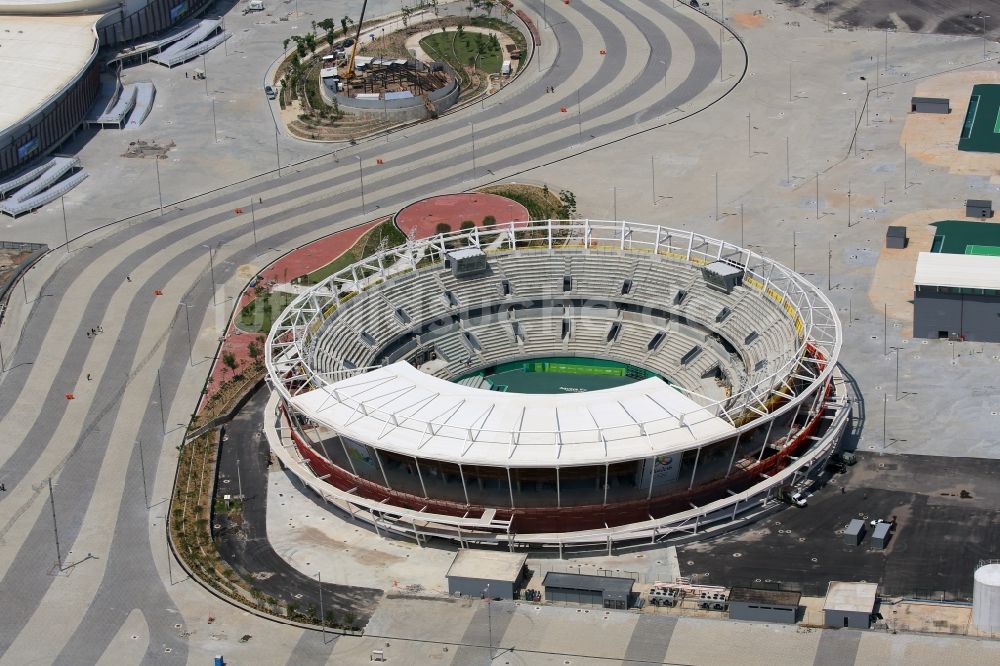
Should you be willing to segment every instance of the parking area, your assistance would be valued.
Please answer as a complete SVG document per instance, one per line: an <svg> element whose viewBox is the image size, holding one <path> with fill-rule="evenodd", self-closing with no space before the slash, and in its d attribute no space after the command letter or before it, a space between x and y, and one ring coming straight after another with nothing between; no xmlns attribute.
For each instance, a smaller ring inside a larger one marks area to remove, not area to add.
<svg viewBox="0 0 1000 666"><path fill-rule="evenodd" d="M861 453L857 464L811 495L805 508L791 507L735 533L704 542L677 548L681 574L710 585L792 584L808 595L822 595L829 580L878 581L882 595L971 600L974 570L980 559L993 558L1000 549L1000 483L1000 461L965 458L938 458L927 456L882 456ZM889 520L895 515L898 524L885 550L873 550L870 524L861 544L855 547L844 543L843 530L852 518Z"/></svg>

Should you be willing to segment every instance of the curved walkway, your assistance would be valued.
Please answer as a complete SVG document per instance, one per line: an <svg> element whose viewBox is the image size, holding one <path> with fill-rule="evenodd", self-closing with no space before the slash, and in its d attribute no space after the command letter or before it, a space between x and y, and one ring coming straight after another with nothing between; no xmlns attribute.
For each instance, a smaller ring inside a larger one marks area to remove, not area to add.
<svg viewBox="0 0 1000 666"><path fill-rule="evenodd" d="M183 427L195 407L207 367L199 362L214 353L237 292L259 265L287 249L438 191L462 189L465 179L503 178L571 154L580 141L578 129L607 143L635 133L638 114L659 119L680 106L697 108L723 96L732 85L717 83L720 61L716 38L717 25L691 9L650 0L626 3L612 0L600 7L548 5L552 37L540 63L545 75L528 76L499 94L503 101L475 113L490 133L477 139L478 166L470 170L467 116L451 115L392 145L369 143L341 150L341 161L317 160L271 181L232 188L212 199L191 201L106 236L72 242L70 253L56 249L29 274L30 312L16 307L4 323L8 369L0 379L0 424L6 445L0 451L0 479L7 488L0 496L0 584L6 602L0 625L0 654L13 662L94 663L115 646L116 637L137 609L149 630L134 644L148 660L159 659L168 648L177 660L203 661L223 649L259 661L290 651L279 641L242 647L232 636L263 623L221 606L192 580L171 584L164 535L164 520ZM259 194L268 203L253 223L232 211ZM52 477L63 570L57 564L47 483ZM223 644L206 637L228 621L232 627ZM581 100L579 117L558 113L559 106L574 106ZM363 167L366 202L362 203L359 166ZM26 332L10 345L12 326ZM203 623L210 612L218 619L212 629ZM604 43L608 56L599 56L594 43ZM184 637L184 627L198 625L197 633ZM144 485L152 508L145 509ZM559 94L543 92L554 84Z"/></svg>

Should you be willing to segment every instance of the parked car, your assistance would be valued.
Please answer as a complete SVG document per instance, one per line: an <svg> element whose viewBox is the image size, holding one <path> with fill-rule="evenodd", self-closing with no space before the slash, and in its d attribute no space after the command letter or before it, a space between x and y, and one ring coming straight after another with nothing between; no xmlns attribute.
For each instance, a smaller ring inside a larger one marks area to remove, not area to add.
<svg viewBox="0 0 1000 666"><path fill-rule="evenodd" d="M264 91L267 99L272 100L276 98L276 92L274 88L269 85L264 86Z"/></svg>
<svg viewBox="0 0 1000 666"><path fill-rule="evenodd" d="M345 40L340 44L341 49L342 48L346 48L345 49L350 47L354 44L354 40L353 38L349 38Z"/></svg>

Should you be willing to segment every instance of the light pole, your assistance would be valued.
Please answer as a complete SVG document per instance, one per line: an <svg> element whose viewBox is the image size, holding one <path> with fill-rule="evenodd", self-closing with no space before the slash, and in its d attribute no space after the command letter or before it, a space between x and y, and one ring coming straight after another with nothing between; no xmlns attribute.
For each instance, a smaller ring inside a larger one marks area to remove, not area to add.
<svg viewBox="0 0 1000 666"><path fill-rule="evenodd" d="M143 449L141 439L136 441L139 453L141 474L145 503L145 508L148 510L150 506L146 481L144 464Z"/></svg>
<svg viewBox="0 0 1000 666"><path fill-rule="evenodd" d="M218 305L216 294L216 286L214 274L214 256L212 247L210 245L202 244L202 247L207 247L210 263L210 274L212 285L213 305Z"/></svg>
<svg viewBox="0 0 1000 666"><path fill-rule="evenodd" d="M160 216L164 215L163 214L163 203L162 194L161 183L158 164L159 164L159 156L155 156L154 159L155 168L157 185L158 192L159 208Z"/></svg>
<svg viewBox="0 0 1000 666"><path fill-rule="evenodd" d="M578 100L578 128L579 138L582 144L582 119L581 92L578 88L577 94Z"/></svg>
<svg viewBox="0 0 1000 666"><path fill-rule="evenodd" d="M326 640L325 628L326 622L324 610L323 596L322 589L321 572L318 571L316 575L318 583L320 610L320 616L322 636L323 644L325 645L327 641Z"/></svg>
<svg viewBox="0 0 1000 666"><path fill-rule="evenodd" d="M797 272L796 252L797 248L797 232L793 230L793 243L792 247L793 253L793 272Z"/></svg>
<svg viewBox="0 0 1000 666"><path fill-rule="evenodd" d="M668 93L667 81L668 63L664 60L659 60L659 63L664 65L665 70L663 80L664 87L664 91L665 97Z"/></svg>
<svg viewBox="0 0 1000 666"><path fill-rule="evenodd" d="M56 513L54 502L53 484L50 476L48 479L48 485L50 497L50 502L53 520L53 524L55 540L55 544L57 553L57 565L60 572L63 570L61 559L61 553L58 532Z"/></svg>
<svg viewBox="0 0 1000 666"><path fill-rule="evenodd" d="M894 400L897 401L899 400L899 373L900 353L902 348L897 346L893 346L888 349L895 352L896 359L895 370L895 396Z"/></svg>
<svg viewBox="0 0 1000 666"><path fill-rule="evenodd" d="M488 583L484 591L484 596L486 600L488 611L488 623L489 657L491 663L494 655L493 651L492 628L492 617L491 613L492 609L491 604L491 600L489 596L489 585Z"/></svg>
<svg viewBox="0 0 1000 666"><path fill-rule="evenodd" d="M2 348L2 344L0 344L0 373L4 372L6 371Z"/></svg>
<svg viewBox="0 0 1000 666"><path fill-rule="evenodd" d="M207 71L207 53L202 55L203 61L203 76L205 83L205 94L208 95Z"/></svg>
<svg viewBox="0 0 1000 666"><path fill-rule="evenodd" d="M650 159L651 171L651 184L652 202L655 207L657 202L656 198L655 189L655 165L654 156L651 155Z"/></svg>
<svg viewBox="0 0 1000 666"><path fill-rule="evenodd" d="M281 169L279 149L279 132L277 126L275 128L275 142L276 158L277 172L279 179L281 175Z"/></svg>
<svg viewBox="0 0 1000 666"><path fill-rule="evenodd" d="M67 255L70 251L70 246L68 234L68 228L65 207L64 200L64 196L61 196L60 199L62 210L62 214L64 226L65 242Z"/></svg>
<svg viewBox="0 0 1000 666"><path fill-rule="evenodd" d="M254 208L253 199L251 196L250 201L251 214L252 234L255 251L255 257L259 256L256 233L255 224L255 215Z"/></svg>
<svg viewBox="0 0 1000 666"><path fill-rule="evenodd" d="M190 324L189 317L189 307L185 302L181 302L178 304L184 307L186 326L187 334L189 345L189 362L191 367L194 367L193 358L193 347Z"/></svg>
<svg viewBox="0 0 1000 666"><path fill-rule="evenodd" d="M476 177L476 168L475 145L475 138L474 123L471 123L471 137L472 159L472 180L475 181Z"/></svg>
<svg viewBox="0 0 1000 666"><path fill-rule="evenodd" d="M236 468L238 479L238 491L241 504L243 499L242 490L241 478L240 465L240 461L237 456L236 463Z"/></svg>
<svg viewBox="0 0 1000 666"><path fill-rule="evenodd" d="M364 215L365 207L364 189L363 174L363 164L361 156L355 156L358 160L359 168L360 193L361 197L361 211Z"/></svg>
<svg viewBox="0 0 1000 666"><path fill-rule="evenodd" d="M213 96L211 105L212 109L213 124L214 140L218 144L217 124L216 119L215 104L215 100Z"/></svg>
<svg viewBox="0 0 1000 666"><path fill-rule="evenodd" d="M988 15L981 15L980 17L983 21L983 59L985 60L987 57L987 48L986 27L987 19L991 17Z"/></svg>

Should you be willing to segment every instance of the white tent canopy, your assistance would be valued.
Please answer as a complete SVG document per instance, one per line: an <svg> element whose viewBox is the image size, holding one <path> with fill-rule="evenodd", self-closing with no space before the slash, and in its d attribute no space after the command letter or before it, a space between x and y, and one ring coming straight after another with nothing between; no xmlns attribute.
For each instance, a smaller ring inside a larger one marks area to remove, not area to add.
<svg viewBox="0 0 1000 666"><path fill-rule="evenodd" d="M467 387L426 374L402 361L292 397L293 406L308 418L349 438L401 454L460 463L512 467L602 464L677 452L736 433L734 428L658 378L650 378L624 386L592 392L550 395L497 392Z"/></svg>

